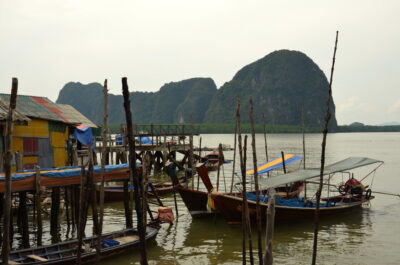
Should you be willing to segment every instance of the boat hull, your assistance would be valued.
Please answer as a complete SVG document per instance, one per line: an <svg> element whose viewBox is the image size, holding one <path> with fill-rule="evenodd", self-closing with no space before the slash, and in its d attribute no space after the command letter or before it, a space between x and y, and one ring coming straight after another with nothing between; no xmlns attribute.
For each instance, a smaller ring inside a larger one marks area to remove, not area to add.
<svg viewBox="0 0 400 265"><path fill-rule="evenodd" d="M216 206L228 224L241 224L242 218L243 201L242 198L228 195L218 194L213 194L212 197ZM287 223L302 220L313 220L315 215L315 207L292 207L275 205L275 223ZM361 208L363 204L374 198L372 196L368 199L363 199L359 201L351 202L338 206L326 207L320 208L319 213L320 217L333 216L343 214ZM256 220L256 203L253 201L248 201L250 220L254 223ZM261 214L264 223L266 220L266 212L268 207L266 203L260 203Z"/></svg>
<svg viewBox="0 0 400 265"><path fill-rule="evenodd" d="M18 264L32 265L41 264L76 264L76 259L77 239L56 244L34 248L12 251L10 254L10 261L18 262ZM127 242L119 245L112 246L105 248L101 248L100 259L108 258L138 248L140 244L137 234L137 231L132 229L124 230L103 235L103 239L117 239L126 236L134 237L131 242ZM94 246L97 239L93 237L83 239L84 244L90 244L90 251L81 252L81 263L84 264L96 261L96 251L94 251ZM158 223L154 223L146 227L146 241L149 241L155 238L159 229ZM33 255L42 258L47 259L47 261L41 261L28 257L28 255Z"/></svg>

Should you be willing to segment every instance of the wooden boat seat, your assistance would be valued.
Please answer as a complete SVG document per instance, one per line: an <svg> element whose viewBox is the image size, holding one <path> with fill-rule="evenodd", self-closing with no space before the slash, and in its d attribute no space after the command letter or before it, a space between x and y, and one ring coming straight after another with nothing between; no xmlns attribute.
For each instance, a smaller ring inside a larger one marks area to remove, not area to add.
<svg viewBox="0 0 400 265"><path fill-rule="evenodd" d="M133 242L139 240L139 236L135 235L130 235L132 236L127 236L115 238L112 239L116 241L117 241L121 244L125 244Z"/></svg>
<svg viewBox="0 0 400 265"><path fill-rule="evenodd" d="M33 259L37 261L41 261L45 262L43 261L48 261L48 259L42 257L32 254L28 255L27 256L27 257Z"/></svg>

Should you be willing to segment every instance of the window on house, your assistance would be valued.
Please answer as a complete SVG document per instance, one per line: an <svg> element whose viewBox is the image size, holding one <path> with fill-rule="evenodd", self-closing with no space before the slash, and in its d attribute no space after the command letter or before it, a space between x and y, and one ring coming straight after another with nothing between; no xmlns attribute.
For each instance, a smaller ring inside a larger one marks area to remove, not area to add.
<svg viewBox="0 0 400 265"><path fill-rule="evenodd" d="M24 155L38 155L39 148L39 138L30 137L27 137L23 138L23 147Z"/></svg>

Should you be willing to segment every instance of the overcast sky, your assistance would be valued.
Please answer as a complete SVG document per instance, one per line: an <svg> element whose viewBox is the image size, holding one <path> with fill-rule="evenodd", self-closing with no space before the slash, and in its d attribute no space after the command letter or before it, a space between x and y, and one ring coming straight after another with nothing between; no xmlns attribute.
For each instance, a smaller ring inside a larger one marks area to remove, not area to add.
<svg viewBox="0 0 400 265"><path fill-rule="evenodd" d="M0 0L0 93L10 93L11 77L19 77L19 94L46 96L55 101L61 88L69 81L78 81L82 83L98 82L102 83L105 78L109 79L111 93L121 94L121 76L127 76L131 91L156 91L165 83L196 77L212 77L219 88L225 82L229 81L240 68L278 49L298 50L305 53L329 76L335 33L336 29L340 31L336 67L334 76L333 93L338 124L347 124L356 121L372 124L400 120L400 1L325 1L321 0L265 1L203 0L199 1L181 0L104 1L98 0L40 0L34 1Z"/></svg>

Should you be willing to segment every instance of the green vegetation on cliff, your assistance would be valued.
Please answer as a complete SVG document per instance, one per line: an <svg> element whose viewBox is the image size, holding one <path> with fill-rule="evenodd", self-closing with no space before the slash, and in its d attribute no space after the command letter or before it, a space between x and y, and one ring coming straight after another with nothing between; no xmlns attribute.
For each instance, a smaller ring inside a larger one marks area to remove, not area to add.
<svg viewBox="0 0 400 265"><path fill-rule="evenodd" d="M216 86L213 80L209 78L194 78L177 82L173 82L166 84L157 92L131 92L131 106L134 123L169 123L188 122L201 123L208 108L211 100L217 90ZM56 103L73 105L79 111L97 124L102 124L102 113L103 97L102 86L98 83L85 84L70 82L65 85L60 92ZM123 108L123 100L122 95L117 95L109 94L109 120L110 124L118 124L125 123L125 116Z"/></svg>
<svg viewBox="0 0 400 265"><path fill-rule="evenodd" d="M325 75L313 61L303 53L297 51L282 50L271 53L263 58L244 67L238 72L230 82L224 84L218 91L214 97L206 114L204 123L234 123L236 101L238 97L241 99L243 120L247 123L248 119L249 99L252 97L255 105L255 119L257 123L263 123L263 115L264 113L268 124L291 125L300 125L303 105L305 116L305 124L308 126L321 127L325 116L326 108L326 101L328 94L328 83ZM336 127L335 108L333 102L331 102L332 117L330 123L332 127Z"/></svg>
<svg viewBox="0 0 400 265"><path fill-rule="evenodd" d="M138 124L157 123L161 124L182 123L204 123L212 129L210 124L233 124L235 119L236 100L240 98L242 106L242 123L248 123L249 99L253 97L256 123L264 124L263 115L265 115L267 123L273 126L290 126L286 129L292 132L292 127L300 126L303 107L306 126L312 128L321 128L325 116L328 91L328 83L324 74L314 62L304 54L298 51L280 50L271 53L263 58L244 67L238 71L232 80L226 83L218 91L214 82L211 78L195 78L166 84L156 92L131 92L131 106L133 114L133 122ZM103 102L102 87L99 83L93 83L86 85L70 82L64 86L59 95L57 103L69 104L96 123L100 124L102 120L102 106ZM109 124L119 124L124 123L122 96L109 94ZM332 116L330 123L330 128L336 128L335 107L332 100L331 104Z"/></svg>

